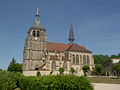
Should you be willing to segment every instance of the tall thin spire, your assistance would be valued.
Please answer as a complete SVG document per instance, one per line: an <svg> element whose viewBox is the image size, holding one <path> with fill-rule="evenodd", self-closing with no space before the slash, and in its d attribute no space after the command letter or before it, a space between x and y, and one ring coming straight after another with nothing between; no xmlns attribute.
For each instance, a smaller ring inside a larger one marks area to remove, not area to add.
<svg viewBox="0 0 120 90"><path fill-rule="evenodd" d="M39 8L37 7L35 16L35 20L33 25L32 28L37 28L38 29L42 28L40 21Z"/></svg>
<svg viewBox="0 0 120 90"><path fill-rule="evenodd" d="M71 45L73 43L75 39L74 40L74 36L73 27L71 23L70 26L70 30L69 35L69 39L68 39Z"/></svg>

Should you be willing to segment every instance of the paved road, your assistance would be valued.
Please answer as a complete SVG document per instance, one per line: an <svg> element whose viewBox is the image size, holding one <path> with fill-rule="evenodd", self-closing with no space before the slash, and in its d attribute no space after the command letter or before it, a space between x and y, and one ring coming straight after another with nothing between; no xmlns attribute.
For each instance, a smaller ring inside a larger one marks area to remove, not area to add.
<svg viewBox="0 0 120 90"><path fill-rule="evenodd" d="M98 83L93 83L94 89L97 90L120 90L120 84L110 84Z"/></svg>

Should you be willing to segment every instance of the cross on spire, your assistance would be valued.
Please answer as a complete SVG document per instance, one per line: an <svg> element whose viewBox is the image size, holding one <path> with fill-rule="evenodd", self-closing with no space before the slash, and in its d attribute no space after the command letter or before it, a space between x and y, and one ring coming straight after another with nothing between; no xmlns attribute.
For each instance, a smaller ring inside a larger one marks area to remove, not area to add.
<svg viewBox="0 0 120 90"><path fill-rule="evenodd" d="M69 39L68 39L71 45L73 43L75 39L74 40L74 36L73 27L71 23L70 26L70 30L69 35Z"/></svg>
<svg viewBox="0 0 120 90"><path fill-rule="evenodd" d="M38 29L42 28L40 21L39 8L37 7L35 16L35 20L33 25L32 28L34 28Z"/></svg>

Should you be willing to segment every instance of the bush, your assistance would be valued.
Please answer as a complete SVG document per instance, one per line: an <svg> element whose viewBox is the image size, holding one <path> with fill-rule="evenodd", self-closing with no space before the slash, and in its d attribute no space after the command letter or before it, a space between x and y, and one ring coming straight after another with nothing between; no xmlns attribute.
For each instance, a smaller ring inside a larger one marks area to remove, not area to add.
<svg viewBox="0 0 120 90"><path fill-rule="evenodd" d="M14 72L0 71L0 90L14 90L12 89L17 88L17 82L19 74L18 76L18 74Z"/></svg>
<svg viewBox="0 0 120 90"><path fill-rule="evenodd" d="M59 68L60 75L62 75L64 72L64 68Z"/></svg>
<svg viewBox="0 0 120 90"><path fill-rule="evenodd" d="M87 76L86 72L87 74L88 70L90 70L89 66L88 65L84 65L82 68L82 69L84 73L85 78Z"/></svg>
<svg viewBox="0 0 120 90"><path fill-rule="evenodd" d="M75 71L76 70L72 67L70 70L71 73L73 74Z"/></svg>
<svg viewBox="0 0 120 90"><path fill-rule="evenodd" d="M21 89L22 90L93 90L93 87L88 80L84 77L80 77L72 75L63 75L65 76L61 75L63 76L59 75L55 75L57 76L49 76L33 77L28 77L22 76L19 78L19 82L18 83Z"/></svg>
<svg viewBox="0 0 120 90"><path fill-rule="evenodd" d="M41 76L40 70L39 72L38 70L36 76Z"/></svg>

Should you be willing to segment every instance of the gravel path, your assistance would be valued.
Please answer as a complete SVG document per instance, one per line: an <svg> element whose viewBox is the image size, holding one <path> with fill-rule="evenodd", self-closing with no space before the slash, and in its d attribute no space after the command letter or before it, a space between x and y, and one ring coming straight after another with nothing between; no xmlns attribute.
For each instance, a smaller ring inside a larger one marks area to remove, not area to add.
<svg viewBox="0 0 120 90"><path fill-rule="evenodd" d="M94 87L95 90L120 90L120 84L110 84L98 83L92 83Z"/></svg>

